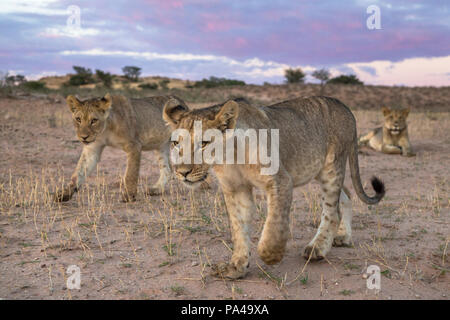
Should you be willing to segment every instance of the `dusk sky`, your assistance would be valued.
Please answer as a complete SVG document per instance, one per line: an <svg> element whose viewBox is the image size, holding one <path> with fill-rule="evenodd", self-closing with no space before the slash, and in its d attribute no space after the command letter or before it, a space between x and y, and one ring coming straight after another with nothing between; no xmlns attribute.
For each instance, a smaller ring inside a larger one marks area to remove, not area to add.
<svg viewBox="0 0 450 320"><path fill-rule="evenodd" d="M355 0L343 1L295 0L164 0L120 1L30 0L0 0L0 71L27 75L31 80L47 75L60 75L72 72L72 66L77 65L121 74L121 68L126 65L140 66L144 76L156 75L195 80L213 76L240 79L250 83L283 83L285 68L300 67L309 74L315 69L326 68L334 74L355 74L367 84L422 86L450 86L450 5L448 0L399 1ZM365 11L369 5L379 6L381 15L381 29L368 30L366 21L370 15ZM70 5L79 6L81 28L67 26ZM307 81L314 82L309 76Z"/></svg>

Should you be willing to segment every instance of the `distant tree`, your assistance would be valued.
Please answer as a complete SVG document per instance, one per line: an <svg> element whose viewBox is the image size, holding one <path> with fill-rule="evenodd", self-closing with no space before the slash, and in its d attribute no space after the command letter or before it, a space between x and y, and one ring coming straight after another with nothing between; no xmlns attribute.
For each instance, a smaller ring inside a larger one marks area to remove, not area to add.
<svg viewBox="0 0 450 320"><path fill-rule="evenodd" d="M130 80L130 81L137 82L141 73L141 68L134 66L126 66L122 68L122 70L126 78Z"/></svg>
<svg viewBox="0 0 450 320"><path fill-rule="evenodd" d="M76 74L71 76L69 80L69 85L77 86L82 85L93 83L94 83L93 75L91 69L82 67L80 66L73 66L73 68L76 73Z"/></svg>
<svg viewBox="0 0 450 320"><path fill-rule="evenodd" d="M7 72L4 79L6 87L7 86L15 86L23 84L26 80L25 76L21 75L9 75Z"/></svg>
<svg viewBox="0 0 450 320"><path fill-rule="evenodd" d="M300 68L296 69L292 69L290 68L285 70L285 74L286 82L289 83L304 83L305 74Z"/></svg>
<svg viewBox="0 0 450 320"><path fill-rule="evenodd" d="M105 72L101 70L97 69L96 70L96 75L99 80L102 81L103 85L108 88L110 88L112 84L113 77L109 72Z"/></svg>
<svg viewBox="0 0 450 320"><path fill-rule="evenodd" d="M356 75L351 75L353 74L349 75L344 75L338 76L328 80L327 83L330 84L342 84L359 85L363 85L363 82L358 79Z"/></svg>
<svg viewBox="0 0 450 320"><path fill-rule="evenodd" d="M321 86L329 80L330 76L330 72L326 69L322 69L318 70L315 70L312 74L312 76L320 81Z"/></svg>

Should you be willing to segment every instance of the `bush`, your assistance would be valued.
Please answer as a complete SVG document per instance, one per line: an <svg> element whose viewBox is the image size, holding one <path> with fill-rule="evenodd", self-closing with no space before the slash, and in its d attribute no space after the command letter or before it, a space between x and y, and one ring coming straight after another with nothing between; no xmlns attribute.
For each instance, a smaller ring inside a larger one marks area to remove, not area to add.
<svg viewBox="0 0 450 320"><path fill-rule="evenodd" d="M73 68L76 73L76 74L71 76L69 80L68 84L74 86L78 86L87 84L94 83L94 79L93 78L91 69L86 68L78 66L73 66Z"/></svg>
<svg viewBox="0 0 450 320"><path fill-rule="evenodd" d="M289 83L304 83L304 79L306 75L300 68L296 69L292 69L290 68L285 70L285 74L286 82Z"/></svg>
<svg viewBox="0 0 450 320"><path fill-rule="evenodd" d="M138 87L142 89L147 89L154 90L158 89L158 84L156 83L142 83L144 84L140 84Z"/></svg>
<svg viewBox="0 0 450 320"><path fill-rule="evenodd" d="M141 73L141 68L134 66L126 66L122 68L122 70L126 78L130 80L130 81L137 82Z"/></svg>
<svg viewBox="0 0 450 320"><path fill-rule="evenodd" d="M363 82L358 79L356 75L340 75L342 76L338 76L327 81L327 83L332 84L342 84L359 85L363 85Z"/></svg>
<svg viewBox="0 0 450 320"><path fill-rule="evenodd" d="M98 79L102 82L105 87L110 88L112 84L113 76L108 72L103 72L102 70L96 69L96 75Z"/></svg>
<svg viewBox="0 0 450 320"><path fill-rule="evenodd" d="M36 81L28 81L21 84L21 87L28 90L37 91L41 91L47 89L45 84L44 82Z"/></svg>
<svg viewBox="0 0 450 320"><path fill-rule="evenodd" d="M231 79L221 78L211 76L209 79L204 79L195 83L193 87L199 88L197 87L211 88L223 86L243 85L247 85L244 81Z"/></svg>

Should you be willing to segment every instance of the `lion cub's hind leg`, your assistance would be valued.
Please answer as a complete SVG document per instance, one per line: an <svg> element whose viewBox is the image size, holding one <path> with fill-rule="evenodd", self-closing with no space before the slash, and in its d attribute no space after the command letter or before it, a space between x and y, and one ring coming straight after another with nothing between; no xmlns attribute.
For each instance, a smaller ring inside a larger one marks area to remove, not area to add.
<svg viewBox="0 0 450 320"><path fill-rule="evenodd" d="M325 166L319 174L317 178L321 185L322 191L322 212L320 225L315 236L306 247L304 251L304 256L306 259L319 260L325 257L331 248L336 234L337 234L339 220L338 211L338 203L345 173L345 161L335 161L335 157L334 154L328 154Z"/></svg>
<svg viewBox="0 0 450 320"><path fill-rule="evenodd" d="M350 198L350 194L348 190L344 187L343 187L340 194L338 212L340 217L340 221L337 233L334 239L333 245L338 246L351 246L352 242L352 231L351 227L352 219L352 202Z"/></svg>

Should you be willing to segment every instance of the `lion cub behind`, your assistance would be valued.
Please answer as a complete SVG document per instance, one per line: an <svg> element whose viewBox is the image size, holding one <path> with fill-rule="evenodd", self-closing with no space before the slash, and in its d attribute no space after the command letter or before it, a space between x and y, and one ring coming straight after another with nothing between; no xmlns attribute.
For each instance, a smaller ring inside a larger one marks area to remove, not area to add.
<svg viewBox="0 0 450 320"><path fill-rule="evenodd" d="M360 146L367 146L375 150L388 154L400 154L404 156L415 156L412 150L408 134L408 129L406 120L411 109L407 108L398 110L392 110L384 106L382 110L385 122L383 127L376 128L367 134L359 138L358 145Z"/></svg>
<svg viewBox="0 0 450 320"><path fill-rule="evenodd" d="M82 101L71 95L67 97L66 102L72 114L73 122L78 138L84 145L80 159L68 185L54 195L56 201L68 201L84 182L86 178L96 167L105 146L108 146L124 150L127 154L127 164L122 195L122 201L134 201L137 193L137 184L139 175L141 151L152 150L157 151L160 170L159 180L147 192L152 195L161 193L171 173L168 158L170 132L162 118L162 111L164 105L172 96L158 96L139 99L128 99L124 96L107 94L102 98L95 98Z"/></svg>

